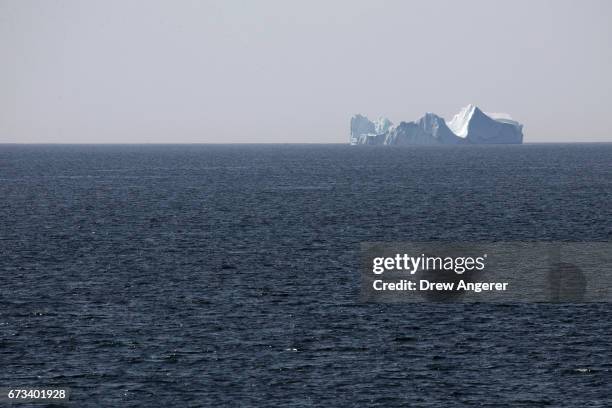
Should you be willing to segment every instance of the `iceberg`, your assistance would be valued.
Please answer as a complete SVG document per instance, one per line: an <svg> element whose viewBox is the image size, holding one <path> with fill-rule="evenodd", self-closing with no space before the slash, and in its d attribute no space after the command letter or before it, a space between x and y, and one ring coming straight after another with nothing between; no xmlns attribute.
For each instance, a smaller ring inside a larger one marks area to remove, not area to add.
<svg viewBox="0 0 612 408"><path fill-rule="evenodd" d="M393 123L389 119L382 117L374 121L370 121L367 117L357 114L351 118L351 138L350 140L351 144L373 144L368 142L369 140L377 135L386 133L393 127Z"/></svg>
<svg viewBox="0 0 612 408"><path fill-rule="evenodd" d="M523 125L516 121L509 115L505 113L485 113L472 103L463 108L449 121L433 113L427 113L417 121L405 122L395 125L387 118L382 117L374 121L370 121L367 117L359 114L351 117L350 138L350 144L355 145L426 145L489 144L523 144Z"/></svg>

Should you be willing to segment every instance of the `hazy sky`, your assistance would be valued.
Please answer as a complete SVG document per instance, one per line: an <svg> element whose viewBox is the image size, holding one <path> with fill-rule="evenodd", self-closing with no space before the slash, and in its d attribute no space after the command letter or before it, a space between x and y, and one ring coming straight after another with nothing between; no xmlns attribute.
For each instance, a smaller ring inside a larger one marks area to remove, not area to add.
<svg viewBox="0 0 612 408"><path fill-rule="evenodd" d="M387 116L393 121L415 120L428 110L449 119L462 106L473 102L486 111L507 112L525 125L525 141L612 141L612 1L488 1L305 1L58 1L0 0L0 142L61 142L65 143L126 142L347 142L350 115L360 112L370 117Z"/></svg>

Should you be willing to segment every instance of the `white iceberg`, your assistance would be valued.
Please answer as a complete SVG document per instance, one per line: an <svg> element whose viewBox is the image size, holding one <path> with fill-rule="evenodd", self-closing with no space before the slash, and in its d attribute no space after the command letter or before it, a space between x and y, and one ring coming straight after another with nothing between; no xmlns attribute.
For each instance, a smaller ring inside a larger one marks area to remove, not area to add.
<svg viewBox="0 0 612 408"><path fill-rule="evenodd" d="M471 104L463 108L448 122L438 115L431 113L426 113L419 121L403 122L395 126L387 118L380 118L374 122L362 115L356 115L351 118L351 128L350 143L354 145L364 144L369 145L426 145L449 144L521 144L523 140L523 125L513 119L510 115L503 113L485 113L476 106Z"/></svg>

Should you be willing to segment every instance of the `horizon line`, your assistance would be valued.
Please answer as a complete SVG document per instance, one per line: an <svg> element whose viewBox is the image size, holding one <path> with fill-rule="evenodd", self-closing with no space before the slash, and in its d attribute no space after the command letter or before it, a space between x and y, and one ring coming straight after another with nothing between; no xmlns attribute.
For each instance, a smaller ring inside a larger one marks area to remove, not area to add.
<svg viewBox="0 0 612 408"><path fill-rule="evenodd" d="M0 142L0 146L50 145L56 145L60 146L65 145L101 146L108 145L108 146L115 145L161 145L175 146L178 145L342 145L353 146L348 142ZM448 146L456 146L460 147L471 146L508 146L556 144L612 144L612 141L559 141L557 142L554 141L550 142L524 142L520 144L505 144L501 143L495 144L482 144L436 145L416 145L394 146L372 146L375 147L389 147L393 148L398 147L425 147ZM364 147L370 145L360 145Z"/></svg>

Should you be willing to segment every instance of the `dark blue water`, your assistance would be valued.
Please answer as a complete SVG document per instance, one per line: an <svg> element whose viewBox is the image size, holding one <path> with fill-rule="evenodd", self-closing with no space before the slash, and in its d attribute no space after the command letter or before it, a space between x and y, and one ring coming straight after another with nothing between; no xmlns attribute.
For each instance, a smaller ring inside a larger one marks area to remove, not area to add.
<svg viewBox="0 0 612 408"><path fill-rule="evenodd" d="M497 406L612 407L612 308L609 304L565 305L359 304L358 243L365 241L456 240L531 240L612 241L612 145L551 145L391 148L310 145L194 146L3 146L0 154L0 386L71 386L73 406L249 406L282 407L331 406Z"/></svg>

